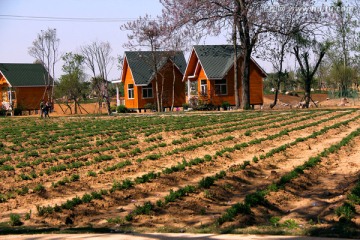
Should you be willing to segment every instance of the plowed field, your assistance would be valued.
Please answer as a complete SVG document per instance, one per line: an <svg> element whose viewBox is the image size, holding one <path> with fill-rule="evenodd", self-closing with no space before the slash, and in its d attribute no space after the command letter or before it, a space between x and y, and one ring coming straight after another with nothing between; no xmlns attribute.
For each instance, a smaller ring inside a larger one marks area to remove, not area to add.
<svg viewBox="0 0 360 240"><path fill-rule="evenodd" d="M203 232L264 233L359 237L360 213L360 111L351 109L341 110L330 110L323 109L307 111L246 112L196 113L166 115L136 115L109 117L66 117L46 119L24 118L0 118L0 227L18 228L14 222L14 215L20 216L21 228L109 228L116 231L181 232Z"/></svg>

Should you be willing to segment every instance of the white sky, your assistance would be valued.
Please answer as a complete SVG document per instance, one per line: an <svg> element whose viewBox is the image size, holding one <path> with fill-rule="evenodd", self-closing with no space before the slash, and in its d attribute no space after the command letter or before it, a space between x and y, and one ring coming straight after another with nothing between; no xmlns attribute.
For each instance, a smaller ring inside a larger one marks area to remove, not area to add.
<svg viewBox="0 0 360 240"><path fill-rule="evenodd" d="M95 41L109 41L113 50L113 56L123 55L124 50L122 46L127 40L127 33L120 30L120 26L130 20L134 20L140 16L147 14L154 16L161 14L162 5L157 0L0 0L0 63L32 63L35 59L28 54L28 49L32 44L38 33L49 28L56 28L58 37L60 40L59 53L74 52L78 52L80 47ZM89 22L70 20L72 21L60 21L32 19L22 19L10 17L9 15L16 16L46 17L61 18L113 18L120 19L120 21L106 22ZM208 38L200 43L213 44L226 44L226 40L224 36ZM109 75L109 79L114 79L119 78L120 73L115 63ZM62 74L61 69L63 63L59 61L56 67L56 79ZM270 64L259 61L260 65L267 71L271 71Z"/></svg>

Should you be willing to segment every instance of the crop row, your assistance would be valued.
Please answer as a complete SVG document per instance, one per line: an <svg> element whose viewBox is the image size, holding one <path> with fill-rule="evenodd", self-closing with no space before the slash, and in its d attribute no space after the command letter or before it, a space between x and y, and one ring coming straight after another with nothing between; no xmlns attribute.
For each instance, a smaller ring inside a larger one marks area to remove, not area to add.
<svg viewBox="0 0 360 240"><path fill-rule="evenodd" d="M134 186L134 184L136 184L139 182L126 179L122 182L118 182L114 183L112 190L112 191L117 190L122 190L127 189ZM178 169L184 169L186 166L184 162L183 165L179 164L178 165L173 167L168 170L162 172L164 173L168 171L169 173L171 172L178 171ZM235 145L234 150L238 150L245 147L249 146L249 144L255 144L259 142L255 141L251 141L247 144L239 144ZM355 120L360 117L359 116L354 119L349 120L342 123L333 125L333 127L329 127L322 131L323 134L325 132L329 129L338 127L343 124L347 124L350 120ZM282 135L288 134L289 131L283 131L281 133L269 136L268 139L273 139ZM158 177L161 175L158 173L150 173L154 176ZM234 151L228 148L227 147L226 151ZM312 136L315 137L320 134L318 133L316 136L316 133ZM296 131L297 128L292 129ZM80 202L76 200L77 203L81 203ZM320 124L323 121L319 121ZM313 123L309 125L313 126ZM262 139L263 142L266 139ZM215 154L219 156L219 153ZM152 178L147 178L150 179L154 179ZM141 183L144 181L140 181Z"/></svg>

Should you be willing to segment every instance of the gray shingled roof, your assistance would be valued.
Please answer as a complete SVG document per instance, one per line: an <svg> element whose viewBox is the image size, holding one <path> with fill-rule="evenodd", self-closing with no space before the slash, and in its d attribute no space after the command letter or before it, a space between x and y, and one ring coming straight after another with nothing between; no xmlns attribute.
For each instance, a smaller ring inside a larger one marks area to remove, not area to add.
<svg viewBox="0 0 360 240"><path fill-rule="evenodd" d="M153 79L155 75L153 68L152 51L126 51L125 54L127 61L133 75L134 81L136 85L148 85ZM184 74L186 69L186 61L183 52L176 52L174 59L175 64L182 74ZM166 63L170 57L171 52L160 51L162 52L156 52L158 64L157 68L160 70Z"/></svg>
<svg viewBox="0 0 360 240"><path fill-rule="evenodd" d="M232 45L195 45L194 48L197 55L208 78L211 79L222 79L233 65L234 61L234 50ZM240 49L239 47L238 58L240 55Z"/></svg>
<svg viewBox="0 0 360 240"><path fill-rule="evenodd" d="M48 76L47 72L43 65L39 64L30 64L8 63L0 63L0 71L10 83L12 87L27 86L45 86L45 79L47 80Z"/></svg>

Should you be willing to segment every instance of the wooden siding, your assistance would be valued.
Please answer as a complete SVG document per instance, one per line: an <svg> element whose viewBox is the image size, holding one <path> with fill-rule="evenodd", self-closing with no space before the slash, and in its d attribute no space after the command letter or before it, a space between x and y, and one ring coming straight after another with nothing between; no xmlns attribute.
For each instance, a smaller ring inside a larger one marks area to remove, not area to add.
<svg viewBox="0 0 360 240"><path fill-rule="evenodd" d="M257 65L253 62L251 62L250 69L250 104L255 105L263 105L263 79L264 77L262 72Z"/></svg>
<svg viewBox="0 0 360 240"><path fill-rule="evenodd" d="M138 87L135 86L132 74L130 69L126 63L125 63L124 67L125 73L124 90L125 102L125 106L130 109L137 109L138 107ZM128 85L130 84L134 84L134 99L129 99L128 90Z"/></svg>
<svg viewBox="0 0 360 240"><path fill-rule="evenodd" d="M40 107L40 103L43 98L45 92L44 102L45 100L45 103L48 99L48 95L49 94L45 93L46 89L45 87L17 87L15 88L16 96L16 103L15 107L20 107L24 110L32 110L39 109ZM48 88L49 93L51 90L51 88Z"/></svg>
<svg viewBox="0 0 360 240"><path fill-rule="evenodd" d="M234 97L235 93L234 88L234 68L233 66L225 77L227 86L227 95L215 95L215 79L208 79L203 68L201 66L199 73L196 78L190 80L197 81L198 89L198 96L200 100L205 101L212 104L216 106L220 106L224 102L228 102L232 105L235 105L235 101ZM250 105L263 105L263 78L264 76L260 68L253 62L251 62L250 69ZM201 94L201 80L207 80L207 87L208 95L204 97ZM241 63L239 60L238 83L238 89L240 100L241 102L241 77L242 75L240 69ZM192 57L189 62L194 66L188 66L188 70L192 70L195 71L197 60L196 55L192 55ZM188 71L189 75L193 75L191 71Z"/></svg>
<svg viewBox="0 0 360 240"><path fill-rule="evenodd" d="M130 70L128 66L125 61L126 68L125 71L124 92L125 90L125 106L130 109L144 109L146 104L154 104L156 107L156 90L155 77L152 81L153 97L144 99L142 95L142 86L135 86L133 77ZM167 108L171 107L172 101L173 70L170 60L161 70L157 77L158 77L158 85L159 91L161 94L162 84L162 76L164 76L163 106ZM176 79L175 82L175 98L174 107L180 107L186 101L185 94L185 84L182 80L183 76L177 68L175 70ZM128 94L128 84L134 84L134 99L129 99Z"/></svg>

